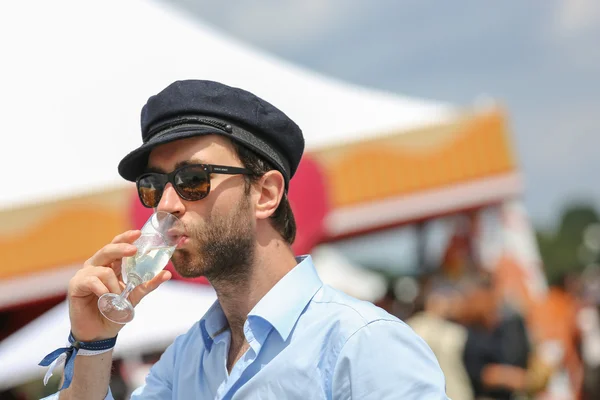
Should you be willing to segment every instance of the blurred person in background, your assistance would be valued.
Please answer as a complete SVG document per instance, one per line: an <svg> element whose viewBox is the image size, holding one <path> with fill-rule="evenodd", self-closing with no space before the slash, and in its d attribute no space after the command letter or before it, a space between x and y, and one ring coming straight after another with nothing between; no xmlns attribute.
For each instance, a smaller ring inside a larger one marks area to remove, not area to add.
<svg viewBox="0 0 600 400"><path fill-rule="evenodd" d="M588 288L584 289L585 295L585 302L577 312L577 324L580 331L581 339L581 344L580 351L583 362L584 372L582 392L583 390L582 400L587 400L600 399L600 286L598 281L587 284Z"/></svg>
<svg viewBox="0 0 600 400"><path fill-rule="evenodd" d="M357 300L321 283L310 256L296 258L290 246L295 237L295 222L287 197L289 182L299 164L305 145L300 128L283 112L249 92L215 82L190 80L176 82L148 100L141 113L143 145L122 160L118 170L126 180L137 181L140 200L147 206L176 215L186 226L186 238L171 258L176 271L185 277L207 276L219 298L200 321L185 334L178 337L149 372L145 384L134 392L131 399L374 399L447 399L443 374L430 348L403 322L370 303ZM97 308L97 297L107 292L120 293L124 285L119 275L121 259L137 252L131 243L140 236L139 230L122 233L91 257L69 283L68 299L73 343L84 348L115 341L121 326L104 319ZM112 350L100 354L75 357L72 381L65 380L66 388L60 391L60 399L112 398L109 388ZM155 278L135 288L128 297L134 304L171 277L169 271L161 271Z"/></svg>
<svg viewBox="0 0 600 400"><path fill-rule="evenodd" d="M543 360L547 359L556 366L549 378L547 394L549 399L580 399L584 376L584 370L580 354L580 333L577 324L577 316L580 309L580 302L578 298L582 293L575 295L569 291L577 286L576 282L571 274L563 274L551 284L547 294L543 300L531 314L532 321L537 328L534 334L538 349L538 353ZM557 357L559 361L551 361ZM558 356L552 354L558 352Z"/></svg>
<svg viewBox="0 0 600 400"><path fill-rule="evenodd" d="M468 327L468 332L463 359L476 399L513 399L519 396L533 395L544 389L552 371L537 359L532 359L526 330L521 318L511 315L507 318L503 318L498 296L494 289L492 278L489 274L480 272L465 276L460 283L460 289L464 296L465 309L459 316L464 324Z"/></svg>
<svg viewBox="0 0 600 400"><path fill-rule="evenodd" d="M448 396L453 399L473 400L474 396L469 376L463 364L463 357L468 334L467 329L462 325L454 321L463 319L460 314L464 311L463 298L454 286L442 278L433 278L427 285L424 295L424 309L411 317L406 321L430 346L438 360L446 378L446 389Z"/></svg>
<svg viewBox="0 0 600 400"><path fill-rule="evenodd" d="M561 368L552 382L553 386L558 386L556 382L563 382L563 386L569 385L572 393L583 400L600 399L600 278L600 272L596 266L592 264L581 273L568 271L560 275L551 287L547 302L551 308L550 312L555 320L560 320L561 324L553 324L547 335L561 345L564 351L564 360Z"/></svg>

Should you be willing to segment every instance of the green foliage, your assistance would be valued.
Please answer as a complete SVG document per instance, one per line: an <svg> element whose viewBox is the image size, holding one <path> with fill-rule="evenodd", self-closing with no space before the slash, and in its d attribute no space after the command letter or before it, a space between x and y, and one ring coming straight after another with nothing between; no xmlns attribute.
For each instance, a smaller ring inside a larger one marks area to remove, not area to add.
<svg viewBox="0 0 600 400"><path fill-rule="evenodd" d="M580 258L578 254L583 242L583 233L588 225L600 221L598 214L592 205L585 204L572 204L563 211L559 227L556 232L537 232L536 235L539 248L545 267L547 277L550 282L554 282L566 273L579 271L585 266ZM598 255L595 260L598 261Z"/></svg>

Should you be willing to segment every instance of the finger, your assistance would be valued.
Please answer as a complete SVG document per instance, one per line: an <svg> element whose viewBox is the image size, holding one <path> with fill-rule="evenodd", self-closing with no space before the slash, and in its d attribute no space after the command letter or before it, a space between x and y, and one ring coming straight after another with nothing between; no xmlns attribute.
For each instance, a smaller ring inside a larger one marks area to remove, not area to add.
<svg viewBox="0 0 600 400"><path fill-rule="evenodd" d="M137 249L134 245L127 243L119 243L115 244L109 244L105 246L101 249L89 259L86 263L86 265L99 266L107 266L114 262L119 261L124 257L129 257L134 255L137 253Z"/></svg>
<svg viewBox="0 0 600 400"><path fill-rule="evenodd" d="M117 278L121 278L122 272L122 260L117 260L110 265L111 268L115 273L117 277Z"/></svg>
<svg viewBox="0 0 600 400"><path fill-rule="evenodd" d="M95 267L90 271L93 275L97 276L108 289L113 293L117 293L117 294L121 292L121 287L118 278L114 272L111 268L103 267Z"/></svg>
<svg viewBox="0 0 600 400"><path fill-rule="evenodd" d="M87 296L93 293L94 294L99 297L106 293L109 293L109 290L106 286L97 276L93 275L89 275L77 280L74 284L71 292L71 296L76 297L82 297Z"/></svg>
<svg viewBox="0 0 600 400"><path fill-rule="evenodd" d="M129 297L130 301L134 307L148 294L157 288L163 283L171 279L172 275L170 271L166 270L161 270L154 278L147 282L141 284L134 289L131 293Z"/></svg>
<svg viewBox="0 0 600 400"><path fill-rule="evenodd" d="M131 243L141 236L141 231L139 230L129 230L114 237L111 243L115 244L118 243Z"/></svg>

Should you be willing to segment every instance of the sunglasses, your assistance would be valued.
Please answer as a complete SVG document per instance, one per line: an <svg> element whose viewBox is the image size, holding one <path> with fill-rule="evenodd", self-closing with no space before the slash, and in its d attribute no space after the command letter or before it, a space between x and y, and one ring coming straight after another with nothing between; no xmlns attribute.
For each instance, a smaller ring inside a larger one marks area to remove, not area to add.
<svg viewBox="0 0 600 400"><path fill-rule="evenodd" d="M191 164L180 167L169 173L146 173L142 175L136 180L136 184L140 200L143 205L148 208L157 208L167 184L171 183L177 193L183 200L190 201L197 201L207 197L210 191L210 174L245 175L251 175L250 171L244 168L217 165L201 164Z"/></svg>

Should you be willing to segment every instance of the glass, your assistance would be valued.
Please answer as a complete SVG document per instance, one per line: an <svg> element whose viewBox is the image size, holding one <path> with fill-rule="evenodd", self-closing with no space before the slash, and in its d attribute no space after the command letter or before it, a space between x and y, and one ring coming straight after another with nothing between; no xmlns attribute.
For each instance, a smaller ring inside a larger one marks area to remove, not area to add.
<svg viewBox="0 0 600 400"><path fill-rule="evenodd" d="M137 286L154 278L168 263L184 233L183 224L179 219L172 214L160 210L152 214L141 229L142 234L133 244L138 248L135 256L122 258L122 277L127 286L121 294L107 293L101 296L98 301L98 307L103 316L114 323L124 324L130 322L134 317L134 307L127 298L130 292Z"/></svg>

